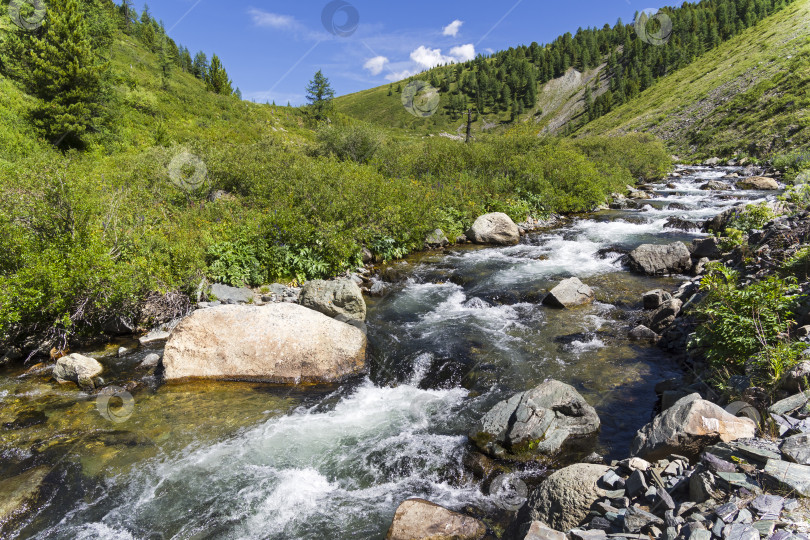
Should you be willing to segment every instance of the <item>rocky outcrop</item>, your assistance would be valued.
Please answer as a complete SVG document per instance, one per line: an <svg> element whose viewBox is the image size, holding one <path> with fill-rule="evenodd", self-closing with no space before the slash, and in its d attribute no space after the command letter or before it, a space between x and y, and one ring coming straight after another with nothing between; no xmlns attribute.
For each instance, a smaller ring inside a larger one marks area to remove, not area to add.
<svg viewBox="0 0 810 540"><path fill-rule="evenodd" d="M59 383L74 382L83 388L94 388L95 384L93 379L102 373L104 367L95 359L74 353L68 356L63 357L58 360L53 371L53 376Z"/></svg>
<svg viewBox="0 0 810 540"><path fill-rule="evenodd" d="M706 447L719 441L725 442L754 437L756 432L756 426L752 420L734 416L715 404L702 399L699 394L695 393L681 399L670 408L658 416L638 432L632 444L631 454L651 461L664 458L672 454L676 454L694 458Z"/></svg>
<svg viewBox="0 0 810 540"><path fill-rule="evenodd" d="M260 381L283 383L328 383L340 381L361 371L365 366L366 336L360 329L299 305L287 303L260 306L223 306L195 311L175 328L165 348L163 360L165 379L170 380L202 378L206 379Z"/></svg>
<svg viewBox="0 0 810 540"><path fill-rule="evenodd" d="M342 317L341 320L351 320L364 321L366 317L366 306L361 290L356 283L348 279L339 279L331 281L316 280L307 282L304 285L299 298L299 303L303 306L331 317Z"/></svg>
<svg viewBox="0 0 810 540"><path fill-rule="evenodd" d="M605 495L606 491L597 485L601 477L607 473L610 468L604 465L588 464L575 464L557 471L547 478L531 496L529 500L531 518L545 523L553 529L561 531L567 531L581 524L588 514L591 507L597 500Z"/></svg>
<svg viewBox="0 0 810 540"><path fill-rule="evenodd" d="M520 243L520 233L519 229L509 216L503 213L489 213L481 216L477 218L466 235L473 242L479 244L512 245Z"/></svg>
<svg viewBox="0 0 810 540"><path fill-rule="evenodd" d="M438 505L422 499L409 499L400 504L396 511L392 524L386 536L386 540L479 540L485 537L486 529L483 523L476 519L447 509Z"/></svg>
<svg viewBox="0 0 810 540"><path fill-rule="evenodd" d="M660 275L682 273L688 272L692 268L691 256L686 246L681 241L666 245L643 244L628 254L628 264L633 271L650 275Z"/></svg>
<svg viewBox="0 0 810 540"><path fill-rule="evenodd" d="M572 386L550 379L531 390L517 394L511 398L495 405L480 421L472 431L470 437L483 451L495 457L522 460L539 459L557 454L563 447L573 446L582 439L597 433L600 428L600 421L596 412Z"/></svg>
<svg viewBox="0 0 810 540"><path fill-rule="evenodd" d="M659 334L672 325L682 309L683 303L680 299L673 298L664 302L649 318L648 327L654 332Z"/></svg>
<svg viewBox="0 0 810 540"><path fill-rule="evenodd" d="M425 246L429 248L439 248L444 247L450 244L449 240L441 229L436 229L426 237L425 242Z"/></svg>
<svg viewBox="0 0 810 540"><path fill-rule="evenodd" d="M708 258L712 260L716 260L722 256L722 252L719 245L719 240L716 236L703 239L697 239L693 241L691 250L692 257L696 259Z"/></svg>
<svg viewBox="0 0 810 540"><path fill-rule="evenodd" d="M590 287L584 284L576 277L572 277L561 282L550 291L543 301L545 305L562 308L567 308L574 307L591 303L594 299L594 292Z"/></svg>
<svg viewBox="0 0 810 540"><path fill-rule="evenodd" d="M739 189L750 190L779 190L779 184L775 179L766 177L750 177L737 182L737 186Z"/></svg>

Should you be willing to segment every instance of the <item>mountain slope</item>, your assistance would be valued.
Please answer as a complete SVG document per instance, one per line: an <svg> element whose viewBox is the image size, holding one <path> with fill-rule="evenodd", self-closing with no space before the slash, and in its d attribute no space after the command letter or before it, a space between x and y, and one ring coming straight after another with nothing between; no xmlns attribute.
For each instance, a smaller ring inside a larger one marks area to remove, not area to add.
<svg viewBox="0 0 810 540"><path fill-rule="evenodd" d="M688 156L730 155L736 152L762 156L788 148L805 147L810 143L810 113L810 0L800 0L703 56L699 61L664 78L633 101L586 125L578 134L613 134L637 131L650 132L666 140L674 151Z"/></svg>

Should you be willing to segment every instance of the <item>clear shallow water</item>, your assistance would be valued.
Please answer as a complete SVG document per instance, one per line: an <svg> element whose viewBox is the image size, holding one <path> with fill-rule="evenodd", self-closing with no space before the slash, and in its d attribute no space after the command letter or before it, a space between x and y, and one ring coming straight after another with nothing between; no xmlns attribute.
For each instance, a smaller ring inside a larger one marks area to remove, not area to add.
<svg viewBox="0 0 810 540"><path fill-rule="evenodd" d="M53 469L38 513L15 532L24 538L261 538L284 539L333 538L383 538L398 504L407 497L420 496L449 507L487 513L497 510L492 499L463 466L469 428L493 403L554 377L574 385L597 409L603 422L598 451L610 457L623 457L636 430L649 420L655 399L654 383L678 373L678 368L658 349L627 341L626 333L637 317L642 292L657 287L674 287L679 280L638 277L621 270L619 254L642 243L688 242L699 235L663 228L670 216L701 222L738 201L723 194L757 200L762 194L736 191L720 194L697 190L706 179L721 177L727 173L694 168L671 189L662 189L642 210L601 212L525 238L519 246L500 248L463 247L444 254L421 255L396 266L407 279L383 299L369 299L369 335L373 352L368 376L338 388L291 389L259 384L218 384L162 385L152 380L134 392L134 414L118 425L100 417L94 400L70 387L56 387L44 372L7 371L0 379L0 424L15 424L0 431L0 478L10 477L36 464ZM594 288L598 302L576 310L553 310L539 305L546 290L568 276L576 276ZM134 369L147 350L122 360L105 358L115 385L144 376ZM667 208L672 203L683 204L687 210Z"/></svg>

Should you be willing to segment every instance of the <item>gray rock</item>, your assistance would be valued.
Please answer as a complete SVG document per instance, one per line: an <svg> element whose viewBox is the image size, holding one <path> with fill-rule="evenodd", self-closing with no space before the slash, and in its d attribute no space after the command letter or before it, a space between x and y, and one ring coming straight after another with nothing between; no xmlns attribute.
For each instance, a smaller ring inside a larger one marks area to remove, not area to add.
<svg viewBox="0 0 810 540"><path fill-rule="evenodd" d="M573 443L578 439L596 434L601 426L596 412L572 386L550 379L530 391L520 393L495 405L482 419L469 436L485 452L495 457L528 460L555 455L566 445Z"/></svg>
<svg viewBox="0 0 810 540"><path fill-rule="evenodd" d="M751 513L748 509L743 508L739 512L734 520L734 523L751 524L753 523L753 517Z"/></svg>
<svg viewBox="0 0 810 540"><path fill-rule="evenodd" d="M624 486L625 482L623 478L616 473L612 468L601 478L601 482L609 487L613 489Z"/></svg>
<svg viewBox="0 0 810 540"><path fill-rule="evenodd" d="M773 484L795 492L805 497L810 497L810 466L801 465L780 460L770 459L767 463L764 470L764 475L766 479Z"/></svg>
<svg viewBox="0 0 810 540"><path fill-rule="evenodd" d="M150 368L157 367L161 359L160 355L155 353L151 353L146 356L140 364L139 367L144 368Z"/></svg>
<svg viewBox="0 0 810 540"><path fill-rule="evenodd" d="M101 374L103 370L103 366L95 359L74 353L68 356L63 357L58 360L53 371L53 377L58 381L62 383L71 381L80 385L78 386L93 388L95 385L92 379Z"/></svg>
<svg viewBox="0 0 810 540"><path fill-rule="evenodd" d="M659 486L656 491L656 494L661 506L667 510L673 510L677 507L671 495L664 489Z"/></svg>
<svg viewBox="0 0 810 540"><path fill-rule="evenodd" d="M719 246L719 239L716 237L710 237L703 239L699 239L693 240L692 247L692 257L697 259L708 258L714 260L718 259L722 256L722 252Z"/></svg>
<svg viewBox="0 0 810 540"><path fill-rule="evenodd" d="M665 302L672 299L672 294L661 289L657 289L655 290L649 291L643 295L643 299L644 309L653 310L660 308Z"/></svg>
<svg viewBox="0 0 810 540"><path fill-rule="evenodd" d="M222 284L213 284L210 294L223 304L246 304L254 301L254 294L252 290L245 288L237 288Z"/></svg>
<svg viewBox="0 0 810 540"><path fill-rule="evenodd" d="M716 166L720 164L721 162L720 158L716 157L714 157L707 159L704 163L704 165L709 166Z"/></svg>
<svg viewBox="0 0 810 540"><path fill-rule="evenodd" d="M134 348L129 348L121 346L118 350L116 355L120 358L130 355L128 354L132 354L135 350Z"/></svg>
<svg viewBox="0 0 810 540"><path fill-rule="evenodd" d="M730 186L726 183L715 180L711 180L704 184L698 188L705 191L716 191L729 190Z"/></svg>
<svg viewBox="0 0 810 540"><path fill-rule="evenodd" d="M584 284L576 277L573 277L562 281L552 289L543 301L543 304L555 307L564 308L569 308L592 303L594 299L594 292L590 287Z"/></svg>
<svg viewBox="0 0 810 540"><path fill-rule="evenodd" d="M603 530L594 530L572 529L569 534L573 540L603 540L607 538L607 533Z"/></svg>
<svg viewBox="0 0 810 540"><path fill-rule="evenodd" d="M761 495L752 501L750 506L757 514L760 519L765 520L775 520L779 519L785 500L784 498L776 495Z"/></svg>
<svg viewBox="0 0 810 540"><path fill-rule="evenodd" d="M585 520L592 505L598 500L604 497L605 491L596 485L600 478L609 470L608 466L592 464L575 464L557 471L547 478L531 495L529 500L530 518L544 522L555 530L566 531L578 526Z"/></svg>
<svg viewBox="0 0 810 540"><path fill-rule="evenodd" d="M359 287L349 279L339 279L331 281L316 280L307 282L304 285L299 298L299 303L303 306L334 318L339 317L349 320L364 321L366 317L366 305Z"/></svg>
<svg viewBox="0 0 810 540"><path fill-rule="evenodd" d="M437 248L444 247L450 244L450 242L444 233L441 229L436 229L426 237L425 242L426 246L433 248Z"/></svg>
<svg viewBox="0 0 810 540"><path fill-rule="evenodd" d="M673 298L665 303L650 316L649 324L649 328L656 333L660 333L673 324L680 313L684 303L681 300Z"/></svg>
<svg viewBox="0 0 810 540"><path fill-rule="evenodd" d="M658 275L682 273L688 272L692 268L691 255L685 245L679 241L668 245L643 244L631 252L628 257L629 266L633 271L650 275Z"/></svg>
<svg viewBox="0 0 810 540"><path fill-rule="evenodd" d="M722 520L726 523L731 523L739 511L739 507L735 503L731 502L722 505L715 509L715 514Z"/></svg>
<svg viewBox="0 0 810 540"><path fill-rule="evenodd" d="M651 525L664 526L664 521L656 516L637 507L631 507L627 509L624 518L624 531L632 533L639 533Z"/></svg>
<svg viewBox="0 0 810 540"><path fill-rule="evenodd" d="M781 415L792 413L806 406L810 400L810 391L801 392L780 401L774 404L769 408L769 412Z"/></svg>
<svg viewBox="0 0 810 540"><path fill-rule="evenodd" d="M490 213L477 218L468 232L466 236L476 243L481 244L511 245L518 244L520 240L520 234L519 229L509 216L503 213Z"/></svg>
<svg viewBox="0 0 810 540"><path fill-rule="evenodd" d="M627 495L631 498L633 498L646 491L648 487L645 477L642 471L636 469L630 476L627 481L625 486Z"/></svg>
<svg viewBox="0 0 810 540"><path fill-rule="evenodd" d="M660 336L655 332L646 326L640 325L631 330L629 333L629 337L634 340L641 341L653 341L657 340Z"/></svg>
<svg viewBox="0 0 810 540"><path fill-rule="evenodd" d="M776 521L770 520L758 520L760 521L755 521L752 525L758 532L761 538L770 538L774 530L776 525Z"/></svg>
<svg viewBox="0 0 810 540"><path fill-rule="evenodd" d="M42 466L26 471L18 475L0 481L0 491L3 495L0 499L0 534L4 533L3 526L17 519L23 518L26 513L36 508L37 499L42 490L44 480L50 471L49 467Z"/></svg>
<svg viewBox="0 0 810 540"><path fill-rule="evenodd" d="M737 439L754 437L757 428L751 419L734 417L715 404L701 399L699 394L692 394L677 402L674 406L662 413L638 432L632 444L631 454L650 460L662 459L672 454L677 454L696 458L705 447L719 441L732 441Z"/></svg>
<svg viewBox="0 0 810 540"><path fill-rule="evenodd" d="M726 526L723 530L723 540L759 540L760 536L758 531L750 525L734 523Z"/></svg>
<svg viewBox="0 0 810 540"><path fill-rule="evenodd" d="M784 441L781 447L781 451L787 461L803 465L810 465L810 434L804 433L789 437Z"/></svg>
<svg viewBox="0 0 810 540"><path fill-rule="evenodd" d="M743 205L741 205L736 207L728 209L714 217L710 219L704 224L704 228L707 232L724 233L731 219L741 210Z"/></svg>
<svg viewBox="0 0 810 540"><path fill-rule="evenodd" d="M705 529L698 529L693 531L692 531L689 537L689 540L712 540L712 532Z"/></svg>
<svg viewBox="0 0 810 540"><path fill-rule="evenodd" d="M786 373L781 386L784 390L791 392L800 392L807 389L810 382L810 361L803 361L794 366Z"/></svg>

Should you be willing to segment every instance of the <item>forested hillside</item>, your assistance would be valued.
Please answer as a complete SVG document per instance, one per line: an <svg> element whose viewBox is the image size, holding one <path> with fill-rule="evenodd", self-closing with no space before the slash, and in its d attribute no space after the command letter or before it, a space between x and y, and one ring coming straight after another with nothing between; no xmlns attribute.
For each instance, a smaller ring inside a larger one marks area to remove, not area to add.
<svg viewBox="0 0 810 540"><path fill-rule="evenodd" d="M679 8L663 8L657 18L645 13L639 14L639 29L644 35L640 36L634 24L626 24L620 20L613 27L579 29L575 34L567 33L546 45L535 43L506 50L487 57L482 55L470 62L435 68L412 79L427 81L441 92L441 107L431 119L416 122L402 115L399 106L400 93L407 81L343 97L337 100L339 110L358 118L426 130L453 130L459 123L463 111L471 107L479 121L474 128L482 130L517 121L533 121L541 127L554 126L550 131L568 133L626 103L631 102L658 80L692 63L703 55L788 5L791 0L705 0L698 3L685 3ZM576 107L576 114L565 114L565 122L555 124L554 120L566 111L544 108L543 93L552 89L548 83L565 76L571 69L584 73L590 72L586 83L577 78L576 84L565 87L565 108Z"/></svg>

